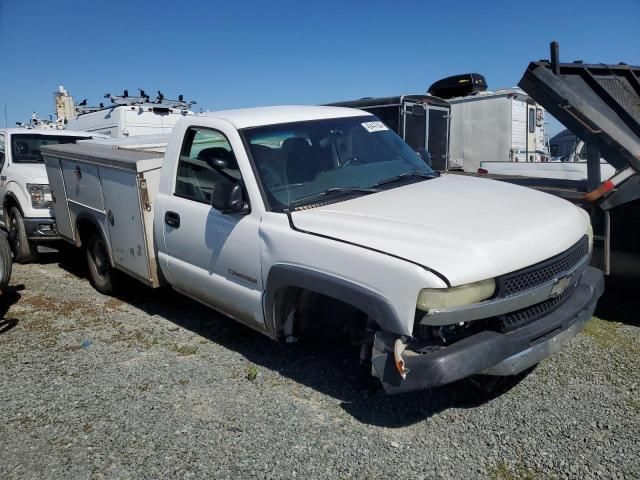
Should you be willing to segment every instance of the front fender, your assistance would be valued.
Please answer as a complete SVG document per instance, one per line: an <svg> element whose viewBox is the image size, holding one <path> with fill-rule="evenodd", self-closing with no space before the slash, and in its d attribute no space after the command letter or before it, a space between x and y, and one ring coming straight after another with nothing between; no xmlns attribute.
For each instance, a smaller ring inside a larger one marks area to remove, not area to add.
<svg viewBox="0 0 640 480"><path fill-rule="evenodd" d="M11 180L13 181L8 182L5 188L5 196L3 200L3 208L6 204L6 200L11 197L15 200L24 218L34 217L39 218L46 218L48 217L53 218L51 209L46 208L42 209L33 209L30 196L26 191L26 182L23 184L17 181Z"/></svg>
<svg viewBox="0 0 640 480"><path fill-rule="evenodd" d="M12 198L17 204L19 209L23 216L28 212L32 210L30 197L28 198L23 190L18 183L14 181L7 182L5 189L5 196L3 200L3 206L7 204L7 199Z"/></svg>
<svg viewBox="0 0 640 480"><path fill-rule="evenodd" d="M268 273L264 298L265 321L273 336L277 336L279 327L276 316L275 307L276 294L283 288L295 287L304 289L336 299L361 310L369 316L382 330L402 334L404 329L402 324L391 304L379 293L345 279L311 269L294 265L280 264L272 266Z"/></svg>

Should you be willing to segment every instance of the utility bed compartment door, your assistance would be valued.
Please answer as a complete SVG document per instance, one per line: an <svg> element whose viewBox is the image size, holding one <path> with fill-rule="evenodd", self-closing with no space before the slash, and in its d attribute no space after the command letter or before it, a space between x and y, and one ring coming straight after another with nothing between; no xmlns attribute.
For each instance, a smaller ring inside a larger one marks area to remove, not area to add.
<svg viewBox="0 0 640 480"><path fill-rule="evenodd" d="M62 172L67 194L67 198L70 202L75 203L95 209L104 212L104 206L101 193L100 180L97 166L63 159L61 162Z"/></svg>
<svg viewBox="0 0 640 480"><path fill-rule="evenodd" d="M140 205L138 178L135 172L101 167L100 173L105 204L108 206L107 215L107 222L114 263L120 268L148 280L150 277L149 262L143 217Z"/></svg>

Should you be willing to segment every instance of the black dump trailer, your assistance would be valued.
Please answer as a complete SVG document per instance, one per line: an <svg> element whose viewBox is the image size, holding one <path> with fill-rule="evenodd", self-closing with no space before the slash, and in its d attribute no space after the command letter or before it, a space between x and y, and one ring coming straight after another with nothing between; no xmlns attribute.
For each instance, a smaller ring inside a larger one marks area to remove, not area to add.
<svg viewBox="0 0 640 480"><path fill-rule="evenodd" d="M389 128L395 131L416 151L425 150L430 154L432 168L439 170L447 170L449 151L450 106L447 101L431 95L403 95L390 97L364 98L357 100L336 102L327 105L361 109L375 115Z"/></svg>
<svg viewBox="0 0 640 480"><path fill-rule="evenodd" d="M607 274L611 268L609 252L611 248L625 252L640 253L640 67L623 64L586 64L582 62L560 63L558 44L554 41L551 45L551 59L530 63L518 85L587 145L587 167L588 179L585 185L578 186L573 199L591 211L596 237L604 241L603 268ZM616 169L616 173L609 179L600 179L600 156ZM561 196L571 197L570 193Z"/></svg>

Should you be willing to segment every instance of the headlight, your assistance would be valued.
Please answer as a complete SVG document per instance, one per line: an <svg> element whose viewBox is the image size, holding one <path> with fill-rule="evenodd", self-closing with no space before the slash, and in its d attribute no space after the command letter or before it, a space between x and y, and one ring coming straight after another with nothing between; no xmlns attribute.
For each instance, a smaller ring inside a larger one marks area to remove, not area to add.
<svg viewBox="0 0 640 480"><path fill-rule="evenodd" d="M593 231L593 227L591 223L589 223L587 231L589 246L589 252L591 252L593 247L593 238L594 236Z"/></svg>
<svg viewBox="0 0 640 480"><path fill-rule="evenodd" d="M492 296L495 292L496 284L494 279L490 279L465 285L444 289L424 289L420 291L417 302L417 309L421 310L426 312L433 309L437 310L444 309L448 309L471 304L484 300Z"/></svg>
<svg viewBox="0 0 640 480"><path fill-rule="evenodd" d="M48 184L27 184L26 186L31 198L32 207L36 209L50 208L52 204L52 197L50 187Z"/></svg>

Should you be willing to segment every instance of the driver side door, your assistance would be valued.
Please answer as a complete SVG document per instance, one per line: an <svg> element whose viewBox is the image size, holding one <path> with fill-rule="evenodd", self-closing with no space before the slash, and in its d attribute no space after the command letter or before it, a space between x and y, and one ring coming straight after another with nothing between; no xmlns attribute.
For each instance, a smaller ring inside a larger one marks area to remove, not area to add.
<svg viewBox="0 0 640 480"><path fill-rule="evenodd" d="M167 196L164 202L163 218L155 220L163 222L163 233L171 284L180 292L249 325L262 324L261 303L262 284L260 266L259 217L250 213L224 214L211 206L211 193L215 182L232 180L242 184L242 173L228 138L222 131L210 128L190 127L186 132L173 183L173 194Z"/></svg>

